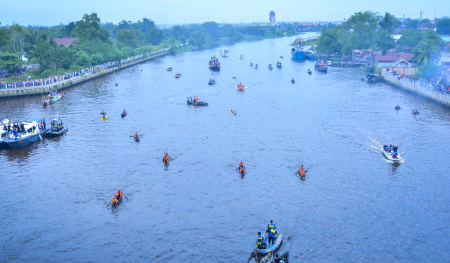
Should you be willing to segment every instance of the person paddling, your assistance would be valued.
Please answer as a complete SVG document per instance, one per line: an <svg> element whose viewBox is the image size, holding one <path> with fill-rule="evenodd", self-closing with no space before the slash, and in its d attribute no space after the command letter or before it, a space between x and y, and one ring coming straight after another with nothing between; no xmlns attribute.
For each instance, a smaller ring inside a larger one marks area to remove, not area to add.
<svg viewBox="0 0 450 263"><path fill-rule="evenodd" d="M233 110L231 110L231 113L236 115L235 111Z"/></svg>
<svg viewBox="0 0 450 263"><path fill-rule="evenodd" d="M301 165L298 170L301 177L304 177L305 176L305 172L303 166L304 165Z"/></svg>
<svg viewBox="0 0 450 263"><path fill-rule="evenodd" d="M125 115L127 115L127 113L125 109L123 111L124 116Z"/></svg>
<svg viewBox="0 0 450 263"><path fill-rule="evenodd" d="M169 155L165 152L164 155L163 162L167 164L168 162L169 164L170 159Z"/></svg>
<svg viewBox="0 0 450 263"><path fill-rule="evenodd" d="M136 140L140 140L140 138L138 132L136 132L134 136L135 141Z"/></svg>

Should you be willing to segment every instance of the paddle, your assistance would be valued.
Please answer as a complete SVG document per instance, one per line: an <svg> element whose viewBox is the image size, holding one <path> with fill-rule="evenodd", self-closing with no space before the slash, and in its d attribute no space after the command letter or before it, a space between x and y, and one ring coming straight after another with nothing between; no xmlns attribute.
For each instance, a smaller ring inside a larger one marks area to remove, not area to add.
<svg viewBox="0 0 450 263"><path fill-rule="evenodd" d="M122 192L123 197L124 195L127 200L128 200L128 199Z"/></svg>
<svg viewBox="0 0 450 263"><path fill-rule="evenodd" d="M142 137L143 135L144 134L140 134L139 137ZM134 134L133 136L129 136L131 137L135 137Z"/></svg>
<svg viewBox="0 0 450 263"><path fill-rule="evenodd" d="M110 206L111 202L109 202L108 206L105 208L108 208Z"/></svg>

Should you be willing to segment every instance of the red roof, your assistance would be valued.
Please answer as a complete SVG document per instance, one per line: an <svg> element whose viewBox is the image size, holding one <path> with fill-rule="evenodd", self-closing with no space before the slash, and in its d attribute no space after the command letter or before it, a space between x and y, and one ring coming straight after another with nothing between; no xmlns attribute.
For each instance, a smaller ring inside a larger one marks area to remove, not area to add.
<svg viewBox="0 0 450 263"><path fill-rule="evenodd" d="M400 53L388 52L388 53L386 56L378 55L375 56L375 61L384 62L393 62L401 58L409 62L411 62L413 61L412 57L415 55L411 53Z"/></svg>
<svg viewBox="0 0 450 263"><path fill-rule="evenodd" d="M72 44L73 41L77 41L79 39L77 38L54 38L53 40L59 45L63 45L67 46Z"/></svg>

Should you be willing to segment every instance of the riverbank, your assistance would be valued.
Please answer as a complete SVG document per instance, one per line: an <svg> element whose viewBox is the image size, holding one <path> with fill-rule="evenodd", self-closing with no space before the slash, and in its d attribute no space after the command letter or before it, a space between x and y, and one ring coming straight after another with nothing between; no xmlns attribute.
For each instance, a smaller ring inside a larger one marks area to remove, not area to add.
<svg viewBox="0 0 450 263"><path fill-rule="evenodd" d="M441 105L446 107L450 107L450 94L436 89L432 86L426 85L420 82L415 82L406 80L390 74L384 74L384 80L389 83L395 86L416 94L431 100Z"/></svg>
<svg viewBox="0 0 450 263"><path fill-rule="evenodd" d="M75 85L104 76L113 72L139 64L162 56L169 54L168 50L166 49L154 53L149 56L130 62L126 63L122 63L120 67L116 66L108 68L99 69L84 75L70 78L46 85L12 88L6 88L0 89L0 99L3 98L23 96L41 95L50 92L50 90L62 90Z"/></svg>

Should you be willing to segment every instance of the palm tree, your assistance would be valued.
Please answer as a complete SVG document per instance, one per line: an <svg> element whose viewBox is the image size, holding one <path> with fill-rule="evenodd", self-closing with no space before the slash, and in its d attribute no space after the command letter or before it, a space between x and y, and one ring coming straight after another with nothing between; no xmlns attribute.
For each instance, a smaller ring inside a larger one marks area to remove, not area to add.
<svg viewBox="0 0 450 263"><path fill-rule="evenodd" d="M385 16L379 21L379 25L381 28L382 29L386 31L391 35L395 32L395 28L398 22L396 18L392 15L389 13L385 13Z"/></svg>
<svg viewBox="0 0 450 263"><path fill-rule="evenodd" d="M439 54L439 50L436 44L434 44L432 40L427 40L425 41L421 41L418 45L416 49L416 61L420 63L425 63L436 58Z"/></svg>

